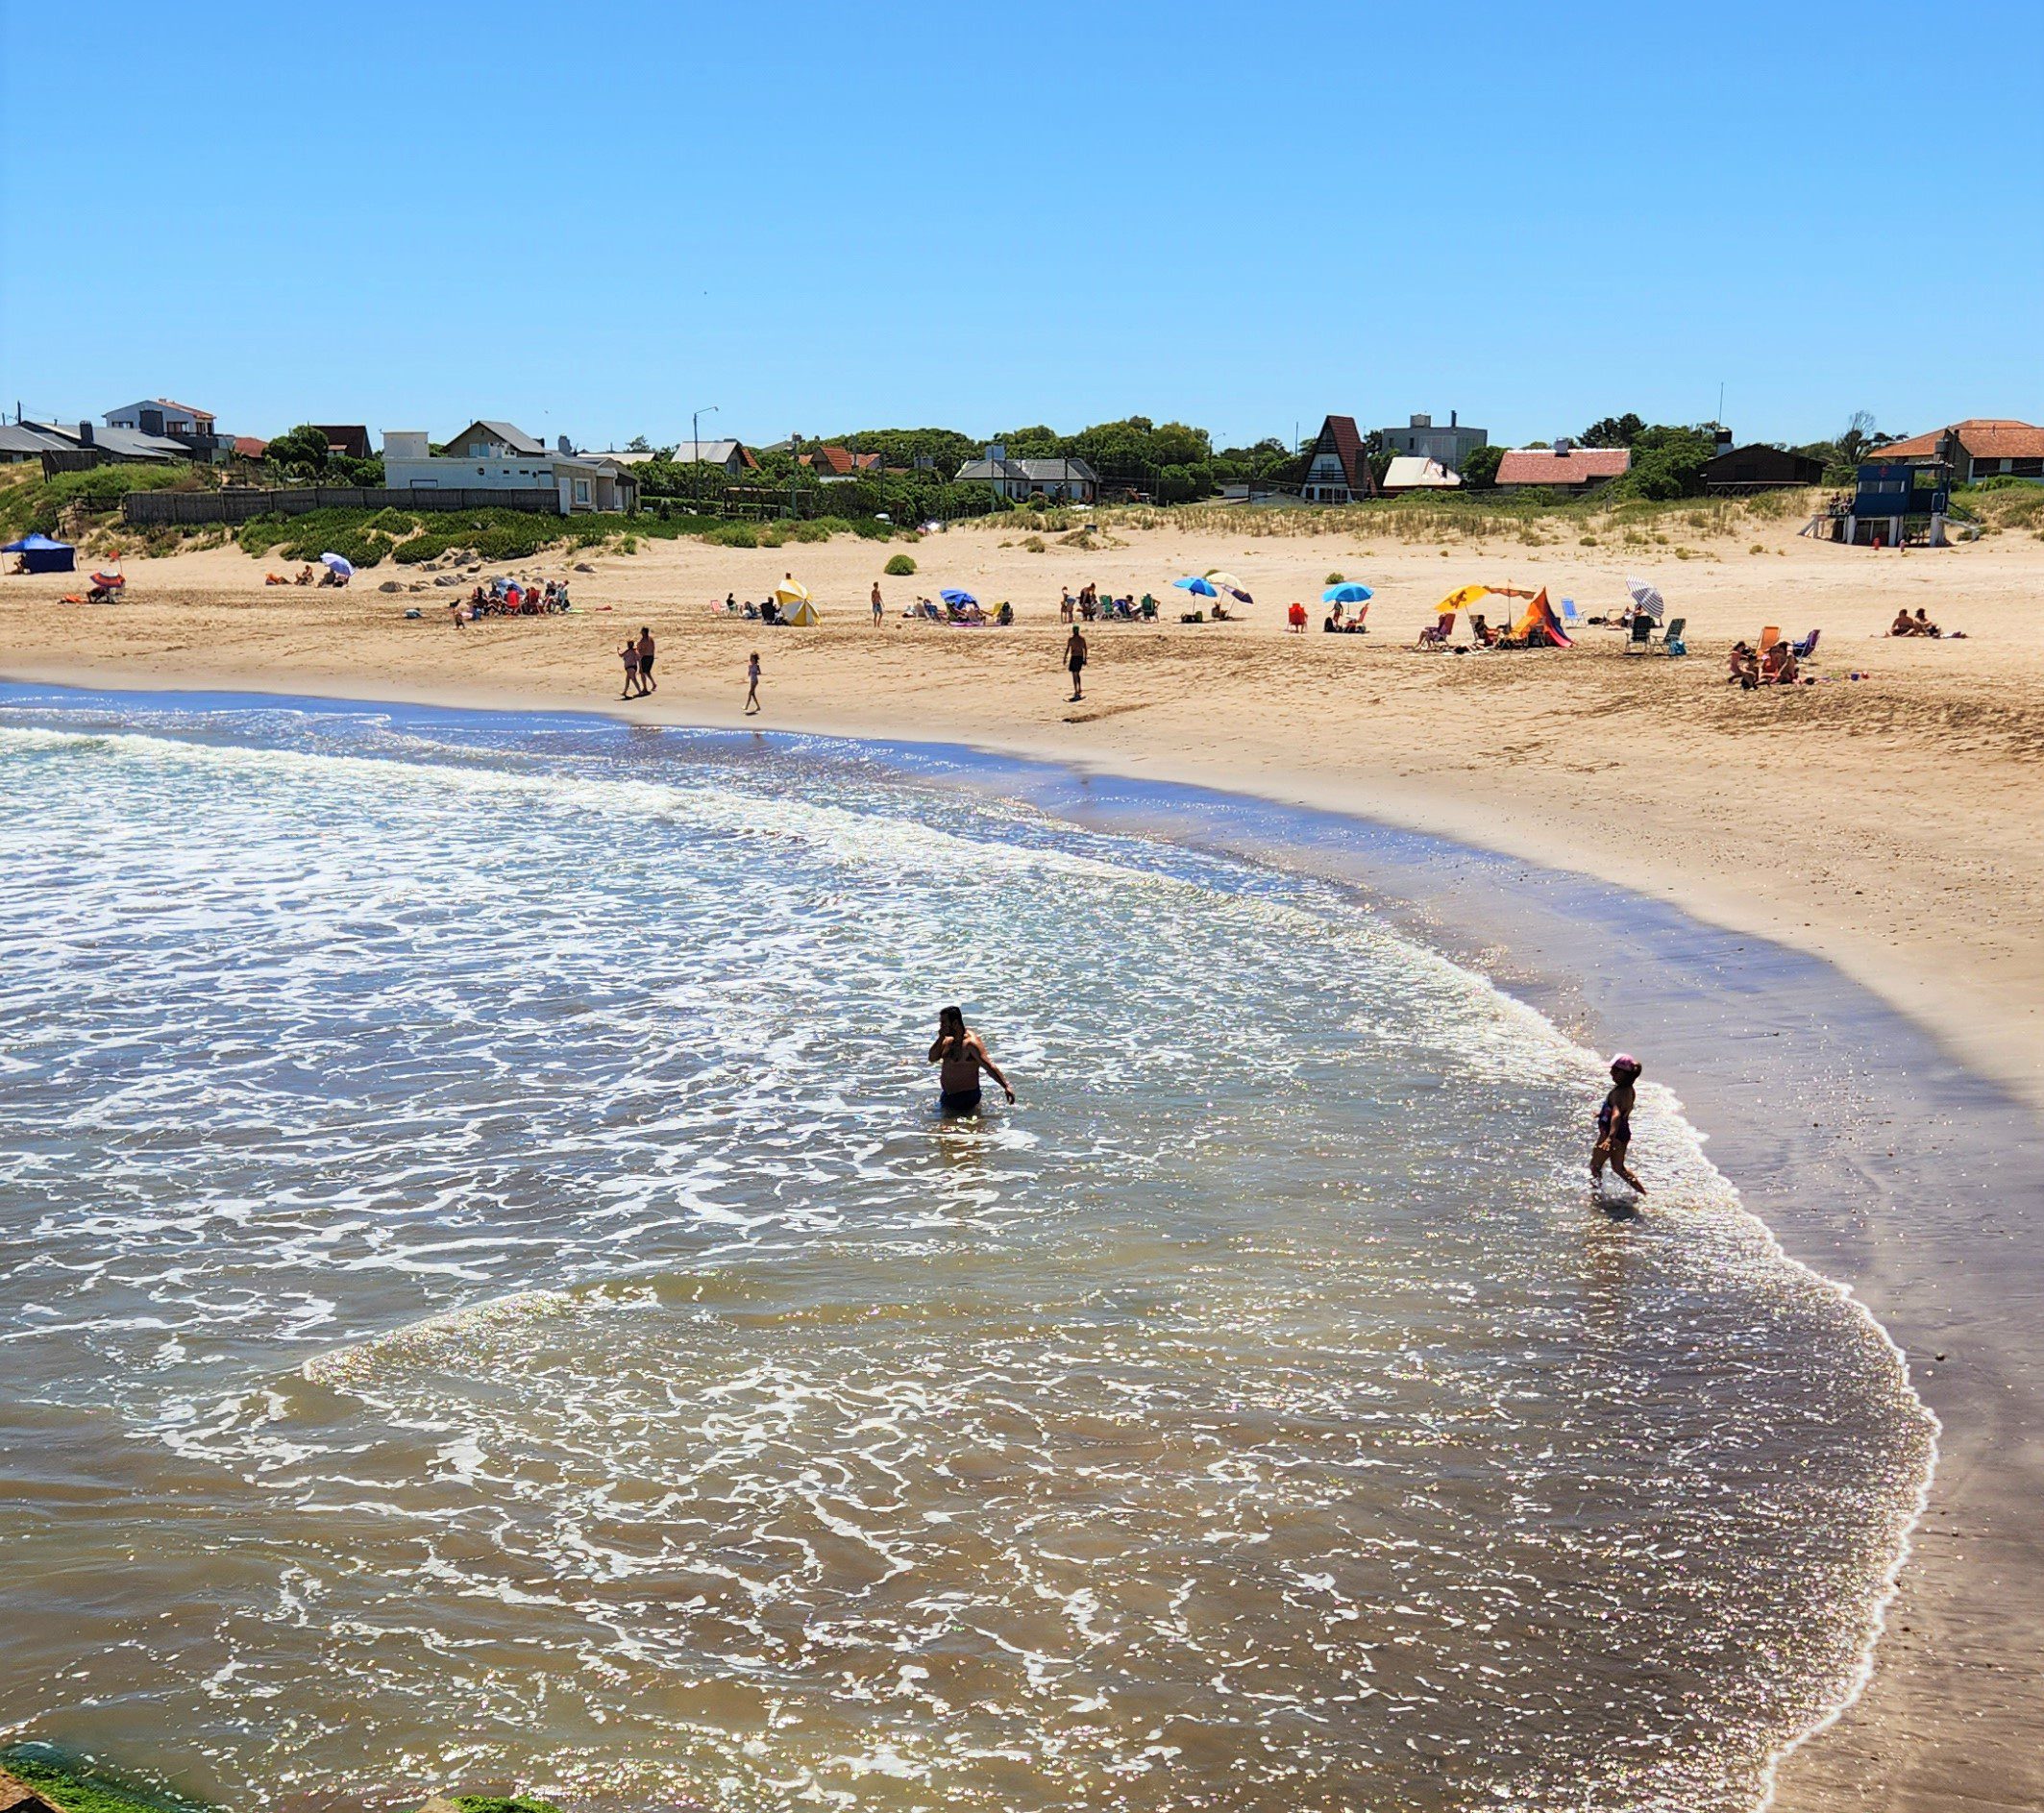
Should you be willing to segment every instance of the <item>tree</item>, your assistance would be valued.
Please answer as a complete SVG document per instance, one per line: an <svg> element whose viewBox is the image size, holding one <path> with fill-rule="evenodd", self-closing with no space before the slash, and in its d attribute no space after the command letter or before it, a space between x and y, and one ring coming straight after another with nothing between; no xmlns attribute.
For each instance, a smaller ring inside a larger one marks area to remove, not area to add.
<svg viewBox="0 0 2044 1813"><path fill-rule="evenodd" d="M1648 427L1638 414L1629 412L1621 416L1608 416L1594 423L1579 436L1581 446L1592 448L1633 447Z"/></svg>
<svg viewBox="0 0 2044 1813"><path fill-rule="evenodd" d="M1472 449L1464 460L1461 472L1465 487L1487 491L1494 486L1497 470L1506 450L1502 446L1486 444Z"/></svg>
<svg viewBox="0 0 2044 1813"><path fill-rule="evenodd" d="M632 453L650 453L653 451L651 444L643 433L634 435L627 444L625 451Z"/></svg>
<svg viewBox="0 0 2044 1813"><path fill-rule="evenodd" d="M329 462L329 445L326 435L310 424L301 424L285 433L270 440L265 450L264 457L281 472L315 478L325 475Z"/></svg>

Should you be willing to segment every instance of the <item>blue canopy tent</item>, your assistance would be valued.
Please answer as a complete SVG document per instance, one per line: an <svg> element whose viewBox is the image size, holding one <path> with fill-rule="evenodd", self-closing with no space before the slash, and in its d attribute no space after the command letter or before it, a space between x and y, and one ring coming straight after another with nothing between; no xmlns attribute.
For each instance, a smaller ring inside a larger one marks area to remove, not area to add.
<svg viewBox="0 0 2044 1813"><path fill-rule="evenodd" d="M20 558L20 570L29 573L75 572L75 548L38 533L31 533L0 549L0 552L17 554Z"/></svg>

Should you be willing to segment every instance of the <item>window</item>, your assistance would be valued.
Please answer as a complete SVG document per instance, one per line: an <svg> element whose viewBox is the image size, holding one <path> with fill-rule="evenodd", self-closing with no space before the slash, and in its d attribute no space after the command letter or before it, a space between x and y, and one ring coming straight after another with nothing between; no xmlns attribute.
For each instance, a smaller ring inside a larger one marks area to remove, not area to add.
<svg viewBox="0 0 2044 1813"><path fill-rule="evenodd" d="M588 503L590 500L590 485L587 479L579 478L574 481L574 501L578 503Z"/></svg>

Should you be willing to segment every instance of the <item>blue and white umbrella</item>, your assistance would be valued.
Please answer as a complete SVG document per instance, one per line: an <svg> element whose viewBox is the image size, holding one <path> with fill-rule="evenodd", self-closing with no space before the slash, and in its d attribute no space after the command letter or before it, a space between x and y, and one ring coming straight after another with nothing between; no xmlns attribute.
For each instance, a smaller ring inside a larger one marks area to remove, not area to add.
<svg viewBox="0 0 2044 1813"><path fill-rule="evenodd" d="M1634 578L1627 581L1627 589L1637 610L1648 616L1658 625L1664 620L1665 606L1662 596L1654 585L1644 580Z"/></svg>
<svg viewBox="0 0 2044 1813"><path fill-rule="evenodd" d="M323 553L320 557L323 563L333 573L343 577L353 577L355 571L352 563L337 553L329 551Z"/></svg>
<svg viewBox="0 0 2044 1813"><path fill-rule="evenodd" d="M1322 593L1323 602L1358 603L1367 601L1374 596L1370 588L1354 582L1344 582L1330 587Z"/></svg>
<svg viewBox="0 0 2044 1813"><path fill-rule="evenodd" d="M974 596L963 590L954 588L945 588L940 591L940 596L946 603L959 606L973 605L979 602Z"/></svg>
<svg viewBox="0 0 2044 1813"><path fill-rule="evenodd" d="M1204 576L1194 576L1175 579L1172 584L1196 596L1207 598L1216 598L1219 595L1215 587Z"/></svg>

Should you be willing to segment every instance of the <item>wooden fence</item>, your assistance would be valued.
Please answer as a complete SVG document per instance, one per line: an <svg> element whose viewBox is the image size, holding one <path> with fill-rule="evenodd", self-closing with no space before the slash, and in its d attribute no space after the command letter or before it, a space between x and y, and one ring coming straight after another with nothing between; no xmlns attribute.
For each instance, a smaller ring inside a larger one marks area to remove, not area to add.
<svg viewBox="0 0 2044 1813"><path fill-rule="evenodd" d="M382 509L439 512L482 508L501 508L538 514L560 514L560 497L555 489L420 488L308 487L275 490L232 488L203 491L151 491L123 494L121 518L128 525L239 523L269 514L298 515L324 508Z"/></svg>

